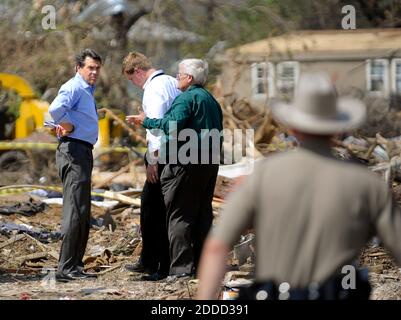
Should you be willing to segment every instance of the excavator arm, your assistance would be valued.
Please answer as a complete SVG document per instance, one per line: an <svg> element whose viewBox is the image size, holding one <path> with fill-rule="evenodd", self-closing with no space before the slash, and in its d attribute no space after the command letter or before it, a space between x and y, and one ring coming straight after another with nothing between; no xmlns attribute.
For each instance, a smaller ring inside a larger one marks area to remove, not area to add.
<svg viewBox="0 0 401 320"><path fill-rule="evenodd" d="M16 122L15 138L18 139L27 137L38 128L42 127L48 113L48 108L49 104L45 101L38 100L32 88L27 81L18 75L5 73L0 73L0 83L3 88L9 90L14 91L23 99L19 108L19 116Z"/></svg>
<svg viewBox="0 0 401 320"><path fill-rule="evenodd" d="M26 80L16 75L12 74L4 73L0 73L0 83L3 88L14 91L23 99L31 99L35 98L35 94L33 90L29 84Z"/></svg>

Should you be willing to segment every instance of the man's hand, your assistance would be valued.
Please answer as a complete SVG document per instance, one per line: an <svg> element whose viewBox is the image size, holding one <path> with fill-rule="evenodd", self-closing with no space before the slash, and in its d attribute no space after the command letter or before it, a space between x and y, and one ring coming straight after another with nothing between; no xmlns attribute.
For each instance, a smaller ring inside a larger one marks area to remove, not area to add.
<svg viewBox="0 0 401 320"><path fill-rule="evenodd" d="M56 131L57 136L62 137L66 136L70 134L74 131L74 127L71 123L63 122L58 125L57 125L55 129Z"/></svg>
<svg viewBox="0 0 401 320"><path fill-rule="evenodd" d="M126 116L126 121L130 124L135 124L137 126L142 125L145 117L145 115L142 111L139 115L134 115Z"/></svg>
<svg viewBox="0 0 401 320"><path fill-rule="evenodd" d="M154 184L158 182L159 179L158 174L158 165L157 163L155 164L148 164L146 172L146 177L148 181L149 182Z"/></svg>

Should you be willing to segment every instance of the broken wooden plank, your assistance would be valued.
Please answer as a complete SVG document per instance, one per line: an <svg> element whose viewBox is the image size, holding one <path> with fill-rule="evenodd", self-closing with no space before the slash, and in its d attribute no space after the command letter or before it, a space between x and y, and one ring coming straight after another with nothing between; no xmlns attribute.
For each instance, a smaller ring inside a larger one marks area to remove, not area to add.
<svg viewBox="0 0 401 320"><path fill-rule="evenodd" d="M384 256L388 254L384 252L377 252L375 253L371 253L367 255L370 257L375 257Z"/></svg>
<svg viewBox="0 0 401 320"><path fill-rule="evenodd" d="M141 195L141 194L143 190L144 189L127 189L129 190L124 190L117 193L122 194L126 196L137 196Z"/></svg>
<svg viewBox="0 0 401 320"><path fill-rule="evenodd" d="M105 198L116 200L120 201L120 202L132 205L135 205L140 207L141 203L141 200L139 199L134 199L132 198L116 192L109 191L105 191L103 195L101 195Z"/></svg>
<svg viewBox="0 0 401 320"><path fill-rule="evenodd" d="M396 276L383 274L380 276L386 279L398 280L399 278L399 277L397 274Z"/></svg>
<svg viewBox="0 0 401 320"><path fill-rule="evenodd" d="M36 252L38 253L34 253L18 257L15 258L16 261L20 261L21 263L28 260L33 260L37 259L46 258L48 254L49 253L43 252Z"/></svg>
<svg viewBox="0 0 401 320"><path fill-rule="evenodd" d="M57 260L59 259L59 254L56 252L51 248L47 246L38 240L28 234L25 234L26 238L31 240L37 244L41 249L49 255Z"/></svg>
<svg viewBox="0 0 401 320"><path fill-rule="evenodd" d="M18 234L14 236L13 237L6 241L1 244L0 245L0 249L1 249L7 246L24 238L26 236L23 234Z"/></svg>
<svg viewBox="0 0 401 320"><path fill-rule="evenodd" d="M96 182L93 187L95 189L97 189L102 188L106 186L116 178L121 175L129 171L130 171L131 167L136 165L143 161L143 160L141 157L140 159L136 159L135 161L129 163L118 171L112 174L112 175L101 181Z"/></svg>
<svg viewBox="0 0 401 320"><path fill-rule="evenodd" d="M114 177L112 182L117 184L128 185L132 185L133 182L137 180L137 173L135 167L131 167L131 168L128 172L124 172ZM101 171L100 172L98 168L95 168L93 172L92 179L92 185L96 185L97 184L102 183L112 177L115 173L116 172L106 171ZM105 188L103 189L107 189L109 188Z"/></svg>
<svg viewBox="0 0 401 320"><path fill-rule="evenodd" d="M121 267L123 262L122 262L118 263L118 264L114 266L109 266L111 267L107 269L100 272L97 272L96 275L102 275L109 272ZM86 267L85 270L87 270Z"/></svg>

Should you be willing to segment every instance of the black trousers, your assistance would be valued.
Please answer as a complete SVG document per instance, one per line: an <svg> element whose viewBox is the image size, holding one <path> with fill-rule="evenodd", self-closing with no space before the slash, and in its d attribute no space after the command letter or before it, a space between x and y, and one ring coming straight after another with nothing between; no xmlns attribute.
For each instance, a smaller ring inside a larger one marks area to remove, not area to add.
<svg viewBox="0 0 401 320"><path fill-rule="evenodd" d="M90 225L91 199L91 175L93 167L93 160L92 149L86 145L75 141L60 142L56 152L56 163L63 186L63 214L61 227L62 241L58 266L58 272L65 274L75 270L83 270L83 265L82 261L88 240Z"/></svg>
<svg viewBox="0 0 401 320"><path fill-rule="evenodd" d="M168 274L170 261L169 256L169 243L167 234L166 213L166 209L164 203L163 195L161 191L160 177L164 167L164 164L158 164L158 169L159 181L155 184L145 181L141 198L140 222L142 238L142 248L140 260L143 265L151 272L156 272L158 269L160 273ZM145 165L148 166L148 164L145 157Z"/></svg>
<svg viewBox="0 0 401 320"><path fill-rule="evenodd" d="M198 264L204 241L212 224L213 219L212 202L215 185L218 172L218 165L207 165L203 164L195 165L167 164L164 169L161 176L161 184L167 213L168 233L170 245L170 275L185 273L195 273Z"/></svg>

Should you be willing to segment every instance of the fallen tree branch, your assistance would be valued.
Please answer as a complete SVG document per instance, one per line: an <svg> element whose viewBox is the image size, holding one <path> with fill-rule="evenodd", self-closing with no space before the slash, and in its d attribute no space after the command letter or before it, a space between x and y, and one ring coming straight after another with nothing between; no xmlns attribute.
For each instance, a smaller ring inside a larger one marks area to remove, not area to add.
<svg viewBox="0 0 401 320"><path fill-rule="evenodd" d="M138 134L123 121L110 110L111 109L106 108L102 108L97 111L99 112L106 112L106 113L123 127L135 141L140 142L141 142L145 145L147 144L145 138Z"/></svg>
<svg viewBox="0 0 401 320"><path fill-rule="evenodd" d="M131 166L136 164L143 160L141 159L137 159L132 163L130 163L123 167L118 171L115 173L110 177L104 180L97 183L93 186L94 189L98 189L103 187L120 175L128 171L129 171Z"/></svg>

